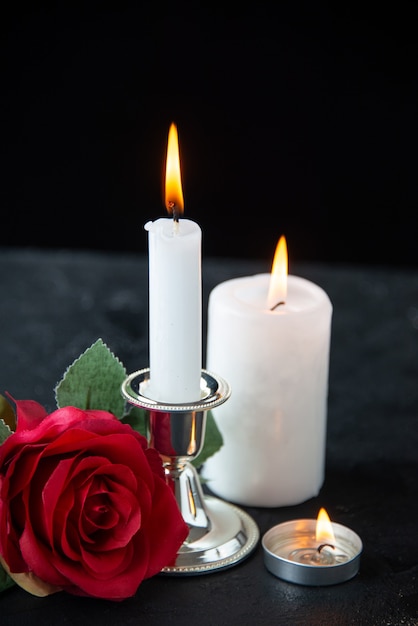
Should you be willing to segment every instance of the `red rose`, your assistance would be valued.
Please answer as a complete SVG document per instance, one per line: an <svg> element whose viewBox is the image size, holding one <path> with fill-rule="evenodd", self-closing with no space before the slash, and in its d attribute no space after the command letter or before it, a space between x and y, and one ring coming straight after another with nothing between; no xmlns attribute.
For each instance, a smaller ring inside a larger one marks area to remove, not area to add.
<svg viewBox="0 0 418 626"><path fill-rule="evenodd" d="M28 573L35 580L43 581L49 589L63 589L73 594L120 600L133 595L143 580L156 574L173 561L188 532L172 491L166 483L160 457L154 449L147 447L146 439L108 412L65 407L48 414L37 402L20 400L17 404L17 429L0 447L0 554L12 574Z"/></svg>

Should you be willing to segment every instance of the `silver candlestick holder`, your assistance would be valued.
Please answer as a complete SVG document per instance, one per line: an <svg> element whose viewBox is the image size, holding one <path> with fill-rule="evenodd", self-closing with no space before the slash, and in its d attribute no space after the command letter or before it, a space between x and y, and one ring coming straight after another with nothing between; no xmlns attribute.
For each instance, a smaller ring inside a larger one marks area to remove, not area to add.
<svg viewBox="0 0 418 626"><path fill-rule="evenodd" d="M189 528L189 534L179 550L174 564L162 569L162 574L189 575L207 573L233 566L247 557L256 546L259 539L259 529L253 519L245 512L234 505L212 496L204 494L197 471L190 461L197 457L204 444L207 412L225 402L230 397L230 387L225 380L205 370L201 372L201 398L196 402L184 404L172 404L156 401L146 396L151 371L147 368L131 373L123 383L121 389L123 397L131 404L147 410L148 444L156 449L162 459L167 481L172 487L182 515Z"/></svg>

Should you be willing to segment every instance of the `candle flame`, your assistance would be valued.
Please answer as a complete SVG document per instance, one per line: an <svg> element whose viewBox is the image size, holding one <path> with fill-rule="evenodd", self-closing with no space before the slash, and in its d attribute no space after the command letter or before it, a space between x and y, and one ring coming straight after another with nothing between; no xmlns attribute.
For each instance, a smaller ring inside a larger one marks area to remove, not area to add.
<svg viewBox="0 0 418 626"><path fill-rule="evenodd" d="M172 123L169 129L167 151L165 189L165 205L167 210L174 218L178 218L184 212L184 205L181 178L179 151L178 133L176 125Z"/></svg>
<svg viewBox="0 0 418 626"><path fill-rule="evenodd" d="M335 545L335 538L330 519L325 509L322 507L318 514L316 526L316 541L321 544L325 543Z"/></svg>
<svg viewBox="0 0 418 626"><path fill-rule="evenodd" d="M267 301L267 305L270 310L275 309L280 304L285 304L287 293L288 258L286 240L284 236L282 235L279 240L276 249L272 266L271 276Z"/></svg>

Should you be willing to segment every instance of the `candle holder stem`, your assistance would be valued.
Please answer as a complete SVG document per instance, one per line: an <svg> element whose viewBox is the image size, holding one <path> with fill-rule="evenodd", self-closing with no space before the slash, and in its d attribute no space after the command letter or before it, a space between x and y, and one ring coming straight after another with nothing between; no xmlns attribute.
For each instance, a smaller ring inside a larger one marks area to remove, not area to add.
<svg viewBox="0 0 418 626"><path fill-rule="evenodd" d="M168 471L169 478L173 480L175 485L175 496L184 520L189 527L189 534L186 540L186 544L192 544L202 538L210 531L211 527L210 514L207 509L203 492L198 475L195 469L191 464L187 462L180 469L174 468Z"/></svg>
<svg viewBox="0 0 418 626"><path fill-rule="evenodd" d="M163 574L194 574L207 573L223 568L230 567L247 557L256 546L259 538L259 530L252 518L238 507L217 498L204 494L197 471L190 461L197 457L203 446L206 426L207 411L223 403L230 397L230 386L221 378L203 369L201 379L201 397L197 402L188 404L168 404L152 400L146 396L147 387L149 383L149 369L142 369L128 376L122 384L122 395L129 403L147 410L148 422L148 437L149 445L158 451L162 460L167 482L172 488L184 520L189 528L188 536L180 548L175 563L162 569Z"/></svg>

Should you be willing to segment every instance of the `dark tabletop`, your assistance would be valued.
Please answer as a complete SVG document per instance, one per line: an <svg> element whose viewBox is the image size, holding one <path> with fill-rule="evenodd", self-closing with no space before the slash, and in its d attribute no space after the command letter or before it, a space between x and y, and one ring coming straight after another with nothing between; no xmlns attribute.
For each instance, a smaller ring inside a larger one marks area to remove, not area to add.
<svg viewBox="0 0 418 626"><path fill-rule="evenodd" d="M261 536L273 525L296 518L315 518L320 507L325 506L332 520L347 526L359 534L364 544L359 573L350 581L334 586L308 587L286 583L273 576L264 566L261 545L245 560L231 568L207 574L181 577L157 576L144 582L134 597L120 603L75 597L62 593L38 599L16 586L0 594L0 626L32 624L96 624L113 626L135 624L251 625L260 624L309 625L417 625L418 617L418 271L404 269L306 264L289 268L294 273L314 281L326 290L334 306L331 342L327 448L325 481L319 496L295 507L261 509L242 507L257 521ZM82 252L0 249L0 393L9 392L16 398L37 400L50 410L55 408L53 389L70 363L100 337L119 358L129 372L148 366L148 264L146 256ZM218 282L237 276L270 271L267 262L203 258L204 315L209 292Z"/></svg>

